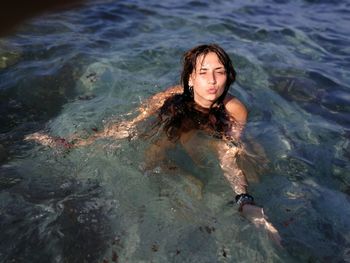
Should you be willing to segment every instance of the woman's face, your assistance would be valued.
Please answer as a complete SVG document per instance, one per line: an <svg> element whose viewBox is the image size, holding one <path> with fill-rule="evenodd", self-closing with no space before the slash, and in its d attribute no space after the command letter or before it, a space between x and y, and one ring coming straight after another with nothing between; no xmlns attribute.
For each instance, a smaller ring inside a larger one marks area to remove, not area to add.
<svg viewBox="0 0 350 263"><path fill-rule="evenodd" d="M194 97L194 101L199 105L203 107L208 108L222 95L224 91L227 78L226 70L216 54L212 52L208 53L209 54L199 56L197 60L195 69L191 74L189 80L189 86L193 86Z"/></svg>

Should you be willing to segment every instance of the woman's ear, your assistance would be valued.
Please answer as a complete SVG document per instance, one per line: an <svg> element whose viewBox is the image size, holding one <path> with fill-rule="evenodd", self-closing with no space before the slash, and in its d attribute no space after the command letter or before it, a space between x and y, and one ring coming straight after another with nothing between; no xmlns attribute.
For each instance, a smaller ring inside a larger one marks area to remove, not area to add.
<svg viewBox="0 0 350 263"><path fill-rule="evenodd" d="M191 87L192 85L193 87L193 76L192 73L189 77L188 85Z"/></svg>

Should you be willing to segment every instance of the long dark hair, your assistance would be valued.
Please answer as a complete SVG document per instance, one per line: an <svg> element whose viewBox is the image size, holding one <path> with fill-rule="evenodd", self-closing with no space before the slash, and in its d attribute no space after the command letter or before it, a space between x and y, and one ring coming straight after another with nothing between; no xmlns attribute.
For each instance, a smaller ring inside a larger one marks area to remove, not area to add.
<svg viewBox="0 0 350 263"><path fill-rule="evenodd" d="M208 45L201 45L193 48L185 53L183 57L183 67L181 75L181 84L183 87L183 93L181 94L174 95L166 100L160 109L158 117L158 124L161 124L166 134L170 140L175 141L180 138L182 133L195 129L204 130L217 137L222 137L232 124L232 119L228 116L227 116L223 102L231 84L235 81L236 73L233 67L232 62L227 53L219 46L215 44L210 44ZM224 90L222 94L212 105L209 109L201 107L194 102L193 90L189 85L189 78L195 69L199 57L204 56L211 52L216 54L224 67L226 72L227 78Z"/></svg>

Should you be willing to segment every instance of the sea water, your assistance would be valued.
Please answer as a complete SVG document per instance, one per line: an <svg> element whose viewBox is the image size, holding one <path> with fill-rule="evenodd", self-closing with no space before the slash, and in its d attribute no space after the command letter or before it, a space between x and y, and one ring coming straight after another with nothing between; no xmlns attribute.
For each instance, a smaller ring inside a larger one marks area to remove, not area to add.
<svg viewBox="0 0 350 263"><path fill-rule="evenodd" d="M1 68L0 73L0 151L1 160L0 177L0 262L285 262L350 262L349 158L350 98L350 29L350 3L346 1L316 0L220 1L122 1L100 0L88 2L77 8L43 14L23 23L12 33L0 39ZM130 120L137 112L137 107L151 95L179 82L182 54L191 47L205 43L218 43L228 52L238 73L237 81L229 90L249 107L249 118L244 137L250 158L241 161L250 183L250 190L282 237L282 248L275 244L264 229L257 228L241 216L235 207L229 204L233 197L233 192L225 181L214 154L203 144L197 144L200 163L194 162L180 146L167 153L167 164L156 166L150 171L145 171L145 156L152 142L140 137L119 140L101 139L86 147L67 149L63 146L51 148L23 140L25 136L37 131L66 138L73 135L87 137L111 122Z"/></svg>

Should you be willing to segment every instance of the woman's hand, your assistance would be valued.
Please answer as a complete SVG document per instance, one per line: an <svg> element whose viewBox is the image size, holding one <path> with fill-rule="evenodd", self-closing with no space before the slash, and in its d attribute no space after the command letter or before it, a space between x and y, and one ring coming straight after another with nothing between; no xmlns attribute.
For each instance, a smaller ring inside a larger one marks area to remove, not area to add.
<svg viewBox="0 0 350 263"><path fill-rule="evenodd" d="M242 208L242 215L248 219L250 221L257 227L264 227L267 231L268 235L278 246L282 247L281 242L281 238L277 230L267 219L267 218L264 213L263 208L253 205L249 204L245 204Z"/></svg>
<svg viewBox="0 0 350 263"><path fill-rule="evenodd" d="M38 132L25 136L24 140L29 141L34 141L41 144L45 146L52 147L61 147L67 149L69 149L73 147L73 145L65 139L60 137L52 137L46 134Z"/></svg>
<svg viewBox="0 0 350 263"><path fill-rule="evenodd" d="M57 147L61 147L67 149L71 148L76 147L86 146L92 144L96 140L100 138L104 138L123 139L127 138L131 139L136 136L136 131L135 126L133 121L125 121L107 126L106 128L99 132L99 130L87 138L81 138L76 134L72 136L68 139L66 139L59 137L53 137L49 135L44 133L38 132L25 136L24 140L29 141L34 141L43 145L54 148Z"/></svg>

